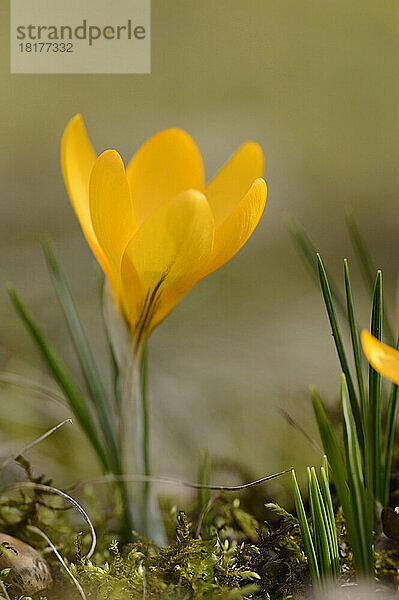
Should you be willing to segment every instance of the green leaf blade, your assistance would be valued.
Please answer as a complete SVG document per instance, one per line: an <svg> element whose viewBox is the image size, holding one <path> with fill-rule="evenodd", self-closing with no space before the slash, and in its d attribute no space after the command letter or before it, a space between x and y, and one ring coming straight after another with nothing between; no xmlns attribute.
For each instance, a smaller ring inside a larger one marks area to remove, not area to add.
<svg viewBox="0 0 399 600"><path fill-rule="evenodd" d="M355 251L361 273L363 277L366 288L373 294L374 288L374 275L376 270L366 244L361 235L352 210L348 209L345 212L346 223L350 237L352 245ZM383 318L384 328L390 345L393 345L395 340L395 336L386 312L384 307L383 314Z"/></svg>
<svg viewBox="0 0 399 600"><path fill-rule="evenodd" d="M380 374L369 364L369 398L366 422L368 441L368 452L367 457L369 464L366 470L368 477L368 483L371 483L376 500L382 501L381 484L381 456L382 450L381 446L382 410L381 400L382 388L382 379ZM382 273L378 270L375 282L372 307L371 326L371 334L381 341L382 337Z"/></svg>
<svg viewBox="0 0 399 600"><path fill-rule="evenodd" d="M339 328L335 312L330 288L326 272L320 255L317 254L320 283L325 304L337 352L342 370L345 375L348 387L350 401L356 424L360 445L363 453L364 449L364 438L363 425L358 401L350 372L349 366Z"/></svg>
<svg viewBox="0 0 399 600"><path fill-rule="evenodd" d="M360 545L360 554L354 556L356 565L359 572L364 574L373 575L373 548L372 544L373 524L373 507L372 496L369 490L366 489L366 483L364 479L362 460L355 422L351 408L345 376L343 374L341 382L341 393L343 416L344 442L348 476L349 486L353 511L353 517L358 534Z"/></svg>
<svg viewBox="0 0 399 600"><path fill-rule="evenodd" d="M362 551L356 522L354 518L354 513L351 501L350 491L348 487L346 467L334 431L325 411L323 404L315 389L311 387L312 402L315 415L324 449L328 459L340 503L343 509L351 548L356 560L362 564Z"/></svg>
<svg viewBox="0 0 399 600"><path fill-rule="evenodd" d="M360 347L358 329L356 323L351 282L347 258L344 261L344 272L347 306L348 320L350 328L352 346L359 391L361 407L362 407L362 416L364 416L365 410L366 399L363 376L362 368Z"/></svg>
<svg viewBox="0 0 399 600"><path fill-rule="evenodd" d="M314 546L305 512L301 494L294 470L292 472L292 482L295 505L304 545L305 552L307 559L312 579L314 582L318 582L320 578L319 566L318 565Z"/></svg>
<svg viewBox="0 0 399 600"><path fill-rule="evenodd" d="M387 413L387 418L385 436L385 442L383 462L382 500L383 506L389 506L390 490L390 479L392 458L396 425L397 404L398 396L398 385L392 384L391 389ZM398 342L397 347L398 349L399 344Z"/></svg>
<svg viewBox="0 0 399 600"><path fill-rule="evenodd" d="M55 380L68 400L71 408L77 420L86 434L97 454L105 470L109 472L109 466L108 461L105 455L89 411L85 401L76 388L71 379L46 338L27 311L24 306L13 287L9 285L8 292L11 300L18 314L30 333Z"/></svg>
<svg viewBox="0 0 399 600"><path fill-rule="evenodd" d="M333 576L338 577L340 572L339 551L333 504L329 485L328 472L328 466L327 457L324 455L321 470L320 487L321 493L325 508L328 521L328 525L332 544L331 548L332 564Z"/></svg>
<svg viewBox="0 0 399 600"><path fill-rule="evenodd" d="M334 542L331 534L331 530L326 508L324 502L317 476L315 468L313 466L310 471L311 483L311 492L314 500L316 519L314 522L314 528L318 528L320 540L320 546L322 550L325 567L324 574L325 577L331 579L334 573Z"/></svg>
<svg viewBox="0 0 399 600"><path fill-rule="evenodd" d="M48 239L42 243L48 267L52 277L57 296L63 311L86 384L100 423L109 456L109 461L115 474L121 472L120 454L117 441L115 428L109 404L100 376L79 318L68 285L59 265L52 242Z"/></svg>
<svg viewBox="0 0 399 600"><path fill-rule="evenodd" d="M306 232L303 228L292 215L288 215L286 221L288 230L299 252L300 257L316 283L319 281L317 254L316 249ZM330 276L329 278L331 293L335 303L342 316L346 316L345 306L345 302L335 281Z"/></svg>

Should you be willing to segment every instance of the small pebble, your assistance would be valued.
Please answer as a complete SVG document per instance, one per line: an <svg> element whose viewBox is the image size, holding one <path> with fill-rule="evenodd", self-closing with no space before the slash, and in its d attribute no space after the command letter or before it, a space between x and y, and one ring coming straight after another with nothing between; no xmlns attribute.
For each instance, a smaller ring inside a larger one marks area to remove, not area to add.
<svg viewBox="0 0 399 600"><path fill-rule="evenodd" d="M5 581L6 583L10 583L15 590L26 595L31 595L51 587L52 579L48 565L44 558L33 548L29 545L7 534L0 533L0 543L8 552L0 555L0 570L10 568L11 570Z"/></svg>
<svg viewBox="0 0 399 600"><path fill-rule="evenodd" d="M381 514L382 522L382 526L384 534L389 538L399 543L399 515L397 509L393 509L390 507L384 507Z"/></svg>

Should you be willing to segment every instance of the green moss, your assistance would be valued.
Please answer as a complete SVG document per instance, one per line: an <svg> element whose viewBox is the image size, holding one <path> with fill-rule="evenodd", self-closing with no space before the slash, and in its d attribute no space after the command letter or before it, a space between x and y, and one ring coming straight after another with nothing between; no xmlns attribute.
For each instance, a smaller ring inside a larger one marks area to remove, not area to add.
<svg viewBox="0 0 399 600"><path fill-rule="evenodd" d="M101 600L141 600L144 596L149 600L158 600L172 598L177 600L181 598L197 600L212 598L246 598L253 587L245 589L246 585L258 580L258 574L247 567L247 554L250 550L250 545L222 539L215 532L210 539L205 540L194 536L191 525L184 512L178 512L176 519L176 530L175 541L165 548L158 548L146 540L125 546L120 550L116 540L110 545L112 559L100 568L91 562L82 561L73 565L72 569L89 596Z"/></svg>
<svg viewBox="0 0 399 600"><path fill-rule="evenodd" d="M294 597L298 599L304 596L309 587L309 573L306 558L303 551L302 542L298 521L293 516L277 505L268 504L267 508L272 511L279 519L277 529L266 528L259 531L259 538L255 552L252 557L251 564L260 576L260 597L275 600L284 600Z"/></svg>
<svg viewBox="0 0 399 600"><path fill-rule="evenodd" d="M91 561L86 561L84 557L90 542L90 535L76 535L76 526L69 511L62 510L62 500L31 491L3 497L0 507L1 528L39 549L44 549L43 541L33 536L26 525L33 524L44 529L69 563L72 571L84 589L88 600L169 600L287 600L291 598L298 600L307 597L310 587L309 573L297 519L276 504L265 505L274 525L261 523L244 509L238 500L219 495L210 499L200 512L197 506L192 506L190 512L171 510L169 523L170 543L163 549L143 538L135 543L122 546L118 539L118 532L112 529L112 523L118 523L115 514L105 515L101 508L95 505L95 496L87 489L86 496L99 538L97 549ZM376 542L375 559L376 575L378 580L398 587L399 583L399 549L385 538L378 538ZM31 600L82 600L59 563L51 558L54 586L46 595ZM341 566L341 581L348 581L354 578L353 561L349 546L342 509L337 509L336 520ZM9 589L10 600L22 600L21 596L14 597ZM4 583L7 588L7 573L4 573Z"/></svg>

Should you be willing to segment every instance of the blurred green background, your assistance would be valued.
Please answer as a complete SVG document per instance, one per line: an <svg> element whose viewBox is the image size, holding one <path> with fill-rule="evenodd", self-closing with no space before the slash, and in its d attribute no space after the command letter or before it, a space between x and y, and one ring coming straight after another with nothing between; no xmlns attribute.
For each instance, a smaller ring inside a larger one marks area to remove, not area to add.
<svg viewBox="0 0 399 600"><path fill-rule="evenodd" d="M63 128L71 116L81 111L97 152L116 146L127 161L143 140L162 128L179 125L195 138L203 154L208 178L246 138L257 140L264 149L269 190L268 204L260 226L245 248L225 267L197 285L153 335L150 346L150 389L154 471L195 478L199 449L207 447L215 459L227 457L244 465L256 477L292 465L298 467L320 460L315 452L280 416L279 407L287 409L311 434L315 434L307 386L313 382L326 399L333 401L337 393L339 371L321 297L301 263L284 226L283 213L293 212L310 234L334 274L341 278L342 258L352 255L344 223L343 208L352 206L378 266L383 267L391 315L396 313L395 296L399 255L395 249L398 234L399 78L399 3L395 0L152 0L152 75L9 75L9 2L1 0L0 168L2 192L0 207L0 317L1 369L49 382L44 366L12 308L4 286L11 280L73 372L80 376L38 242L43 231L52 234L87 331L103 370L107 368L93 260L68 201L60 172L59 146ZM47 402L1 387L1 453L17 447L69 414ZM61 432L29 455L60 485L91 476L98 469L76 425ZM354 268L354 283L362 327L368 325L368 298Z"/></svg>

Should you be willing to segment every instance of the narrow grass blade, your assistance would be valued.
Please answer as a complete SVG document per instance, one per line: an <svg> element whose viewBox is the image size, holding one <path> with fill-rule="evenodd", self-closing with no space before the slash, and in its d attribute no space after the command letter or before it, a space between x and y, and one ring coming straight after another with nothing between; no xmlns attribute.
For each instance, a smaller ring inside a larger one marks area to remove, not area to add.
<svg viewBox="0 0 399 600"><path fill-rule="evenodd" d="M356 254L356 255L365 284L370 293L373 294L374 288L375 272L376 270L367 247L360 233L352 210L348 209L345 212L346 222L351 241ZM384 328L388 343L393 346L395 340L395 336L389 320L386 316L386 312L384 307L384 322Z"/></svg>
<svg viewBox="0 0 399 600"><path fill-rule="evenodd" d="M346 258L344 261L344 269L345 285L347 305L348 320L350 328L353 352L359 391L361 407L362 407L362 416L364 417L366 398L365 393L360 349L359 336L354 311L354 307L351 283L348 262Z"/></svg>
<svg viewBox="0 0 399 600"><path fill-rule="evenodd" d="M331 553L332 557L332 570L335 577L339 576L340 571L339 552L333 504L329 485L328 470L328 463L327 456L323 456L321 471L320 484L321 492L328 519L328 523L332 545Z"/></svg>
<svg viewBox="0 0 399 600"><path fill-rule="evenodd" d="M347 475L344 460L331 424L328 418L321 400L315 389L311 387L311 392L313 407L325 453L326 453L331 470L333 479L337 492L339 501L343 509L350 543L354 556L362 556L360 542L357 527L354 518L349 488L347 482Z"/></svg>
<svg viewBox="0 0 399 600"><path fill-rule="evenodd" d="M329 284L323 263L319 254L317 254L318 266L321 288L328 316L330 323L335 344L342 370L346 377L351 405L355 420L361 449L364 451L364 440L363 425L358 401L354 387L345 351L339 329L338 323L335 312Z"/></svg>
<svg viewBox="0 0 399 600"><path fill-rule="evenodd" d="M204 486L209 486L211 481L211 476L212 468L211 461L209 453L207 449L200 452L198 475L198 482L202 487L198 491L198 508L200 512L204 511L206 508L210 499L210 491Z"/></svg>
<svg viewBox="0 0 399 600"><path fill-rule="evenodd" d="M348 494L348 489L346 481L346 470L345 465L340 448L331 424L326 413L322 402L314 387L311 387L311 394L313 407L321 438L324 450L328 458L334 481L341 504L344 508Z"/></svg>
<svg viewBox="0 0 399 600"><path fill-rule="evenodd" d="M305 551L312 580L315 582L319 581L320 575L314 545L312 539L308 522L306 516L301 494L294 470L293 469L292 475L293 494L299 523Z"/></svg>
<svg viewBox="0 0 399 600"><path fill-rule="evenodd" d="M291 236L303 261L311 276L313 276L317 283L318 278L317 271L316 250L305 230L299 224L293 216L290 213L286 218L287 229Z"/></svg>
<svg viewBox="0 0 399 600"><path fill-rule="evenodd" d="M327 514L322 497L314 466L311 468L308 467L308 482L309 498L312 509L312 516L313 532L316 542L317 554L320 572L321 576L325 578L331 578L333 571L333 542L331 537Z"/></svg>
<svg viewBox="0 0 399 600"><path fill-rule="evenodd" d="M52 243L48 238L42 243L48 267L53 280L56 292L65 317L86 384L100 423L104 438L108 451L110 464L115 473L120 473L120 457L112 413L100 376L79 318L67 283L58 263Z"/></svg>
<svg viewBox="0 0 399 600"><path fill-rule="evenodd" d="M374 283L374 277L375 269L371 259L371 257L365 244L361 236L352 210L350 209L346 209L345 216L346 223L352 244L356 254L364 281L369 290L373 293Z"/></svg>
<svg viewBox="0 0 399 600"><path fill-rule="evenodd" d="M317 284L319 280L317 258L317 253L316 249L309 238L306 232L299 224L292 215L288 215L286 221L288 230L294 242L305 265ZM331 292L335 303L342 316L346 317L345 302L341 294L337 285L333 279L329 277Z"/></svg>
<svg viewBox="0 0 399 600"><path fill-rule="evenodd" d="M349 485L353 510L353 516L358 532L360 544L360 554L354 554L355 563L358 571L366 575L373 575L373 548L372 544L373 522L373 512L372 495L367 491L363 474L362 460L357 435L356 427L349 399L345 376L343 374L341 384L341 393L343 417L344 442Z"/></svg>
<svg viewBox="0 0 399 600"><path fill-rule="evenodd" d="M383 502L381 491L381 400L381 375L369 365L369 400L367 420L367 430L369 449L368 458L370 462L369 479L371 477L374 494L377 500ZM371 322L371 332L378 340L382 340L382 273L378 270L376 278L373 298Z"/></svg>
<svg viewBox="0 0 399 600"><path fill-rule="evenodd" d="M56 292L65 317L92 403L102 431L103 445L103 450L106 454L110 470L116 474L122 474L121 455L116 430L116 426L112 412L113 408L112 404L108 399L104 387L84 332L65 278L59 266L51 240L48 239L42 243L48 267L53 280ZM126 541L131 541L134 525L135 509L130 504L125 482L118 482L118 486L122 504L121 517L122 532Z"/></svg>
<svg viewBox="0 0 399 600"><path fill-rule="evenodd" d="M390 489L390 481L391 467L393 448L396 425L397 404L398 392L398 386L392 383L388 406L385 436L385 442L383 462L382 483L382 500L383 506L387 506L389 503ZM399 337L395 348L399 349Z"/></svg>
<svg viewBox="0 0 399 600"><path fill-rule="evenodd" d="M312 526L312 531L310 531L312 538L313 543L317 562L319 570L319 575L321 576L324 570L324 564L321 555L320 543L320 539L317 531L315 528L315 512L314 499L312 493L311 486L311 482L310 467L307 467L307 479L309 508L310 514L310 519ZM300 520L298 516L299 522Z"/></svg>
<svg viewBox="0 0 399 600"><path fill-rule="evenodd" d="M65 369L47 340L25 308L13 287L9 286L8 291L12 302L15 308L37 345L55 380L58 384L68 400L72 410L77 420L86 434L97 454L106 472L109 472L109 465L101 444L91 416L87 407L85 401L76 388Z"/></svg>

